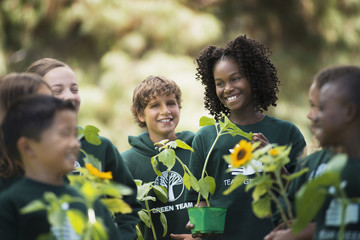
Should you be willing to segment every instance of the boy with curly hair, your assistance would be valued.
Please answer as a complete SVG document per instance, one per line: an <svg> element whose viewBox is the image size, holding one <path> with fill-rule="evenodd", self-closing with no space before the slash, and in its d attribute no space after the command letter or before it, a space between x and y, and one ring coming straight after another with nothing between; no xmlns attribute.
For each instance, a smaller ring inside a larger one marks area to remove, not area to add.
<svg viewBox="0 0 360 240"><path fill-rule="evenodd" d="M190 232L184 228L188 220L187 212L186 208L193 206L193 203L184 201L184 188L183 176L184 174L182 166L177 162L169 173L165 165L160 164L159 169L163 174L158 178L152 167L151 158L159 153L158 148L154 143L167 139L171 141L179 139L191 146L194 135L195 134L189 131L176 132L175 129L180 121L181 97L181 93L180 89L174 81L160 76L150 76L138 84L134 91L131 110L135 120L139 126L147 130L138 136L129 136L129 144L133 147L121 154L124 160L131 172L134 179L139 179L146 183L155 181L155 184L164 186L168 192L168 203L162 203L157 198L156 202L150 202L150 208L155 208L163 212L167 218L168 232L165 237L162 237L163 229L159 219L159 213L153 211L152 216L158 240L159 239L171 239L172 236L177 239L181 239L186 236L191 238ZM190 155L190 151L179 148L175 148L175 154L182 160L184 164L188 165ZM142 224L144 239L153 239L151 229L147 228ZM178 179L174 182L170 179Z"/></svg>
<svg viewBox="0 0 360 240"><path fill-rule="evenodd" d="M270 106L276 106L279 81L276 68L269 59L270 51L260 43L245 36L239 36L222 48L211 46L204 49L196 60L198 65L196 77L205 87L205 107L216 120L221 120L224 114L243 131L255 133L251 141L260 141L262 147L268 144L291 145L290 157L291 161L286 167L289 172L293 172L298 157L302 154L306 144L303 136L297 127L292 123L263 114ZM245 191L246 184L250 183L255 175L255 170L248 167L227 172L228 166L223 158L243 137L239 136L223 135L216 144L210 156L206 171L209 175L214 177L216 182L216 191L209 197L210 205L228 208L227 213L224 233L215 237L215 239L261 239L271 230L272 226L270 219L259 219L253 214L251 206L252 198L250 193ZM194 138L193 145L194 151L191 155L190 168L195 177L200 178L204 161L216 136L217 132L214 126L205 126L200 129ZM239 174L246 175L247 179L242 186L226 196L222 194L232 183L234 176ZM193 191L189 191L185 200L196 201L197 194ZM200 205L205 205L205 202L200 202Z"/></svg>

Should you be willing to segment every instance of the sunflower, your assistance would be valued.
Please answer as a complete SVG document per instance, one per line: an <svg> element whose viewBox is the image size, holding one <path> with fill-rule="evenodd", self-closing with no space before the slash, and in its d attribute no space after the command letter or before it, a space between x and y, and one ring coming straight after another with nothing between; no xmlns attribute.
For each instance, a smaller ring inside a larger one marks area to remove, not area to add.
<svg viewBox="0 0 360 240"><path fill-rule="evenodd" d="M85 166L89 171L91 175L96 176L103 179L113 179L112 172L101 172L91 164L85 164Z"/></svg>
<svg viewBox="0 0 360 240"><path fill-rule="evenodd" d="M277 156L279 153L279 151L277 149L273 148L269 150L269 154L273 156Z"/></svg>
<svg viewBox="0 0 360 240"><path fill-rule="evenodd" d="M231 161L231 165L234 167L238 167L242 166L250 160L252 156L252 152L253 148L251 144L251 142L247 142L246 140L242 140L234 147L233 151L234 150L230 157Z"/></svg>

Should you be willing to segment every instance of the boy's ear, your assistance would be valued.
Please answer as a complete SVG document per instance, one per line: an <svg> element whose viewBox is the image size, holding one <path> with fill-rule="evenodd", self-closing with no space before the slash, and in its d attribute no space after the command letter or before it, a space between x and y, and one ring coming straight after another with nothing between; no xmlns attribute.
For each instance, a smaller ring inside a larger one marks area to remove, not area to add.
<svg viewBox="0 0 360 240"><path fill-rule="evenodd" d="M350 102L351 103L346 104L345 109L346 107L346 118L347 122L350 122L356 119L359 115L360 114L357 107L354 103Z"/></svg>
<svg viewBox="0 0 360 240"><path fill-rule="evenodd" d="M145 118L144 118L143 114L142 114L138 112L137 111L137 116L140 122L145 122Z"/></svg>
<svg viewBox="0 0 360 240"><path fill-rule="evenodd" d="M29 139L25 137L20 137L17 142L17 147L21 156L34 156L35 152L33 151L31 143Z"/></svg>

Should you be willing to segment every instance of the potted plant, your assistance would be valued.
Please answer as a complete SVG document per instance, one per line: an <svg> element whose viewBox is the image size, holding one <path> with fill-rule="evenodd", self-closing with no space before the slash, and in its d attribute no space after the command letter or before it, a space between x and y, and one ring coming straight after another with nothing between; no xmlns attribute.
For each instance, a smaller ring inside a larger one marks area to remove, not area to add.
<svg viewBox="0 0 360 240"><path fill-rule="evenodd" d="M198 207L201 197L206 201L207 207L199 207L187 208L190 221L195 226L192 230L192 234L214 234L221 233L224 231L226 212L227 208L210 207L209 198L209 194L214 193L216 186L214 177L208 175L206 171L207 164L212 150L221 136L227 134L236 135L240 135L250 140L253 134L251 133L246 133L239 128L234 124L224 115L224 121L220 121L216 122L214 119L203 116L200 120L199 126L214 125L217 131L217 135L209 151L205 160L201 175L198 181L185 164L175 155L175 151L173 149L178 147L192 151L195 151L185 143L179 140L171 141L165 140L157 144L159 145L160 153L152 158L151 160L154 170L158 174L162 173L156 169L159 162L160 162L167 166L169 171L173 167L176 161L180 162L184 170L184 183L188 190L192 187L198 194L196 205Z"/></svg>

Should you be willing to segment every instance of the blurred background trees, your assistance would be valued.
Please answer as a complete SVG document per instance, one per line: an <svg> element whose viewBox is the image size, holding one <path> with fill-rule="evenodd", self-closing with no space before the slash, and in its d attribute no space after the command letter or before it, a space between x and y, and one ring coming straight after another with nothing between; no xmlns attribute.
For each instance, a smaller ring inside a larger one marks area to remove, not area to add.
<svg viewBox="0 0 360 240"><path fill-rule="evenodd" d="M133 89L142 80L150 75L163 75L176 81L183 91L183 104L182 115L178 130L199 130L198 121L200 116L209 114L203 108L203 89L200 83L195 80L195 66L194 59L206 45L222 45L239 35L244 34L261 42L270 48L273 54L271 59L278 68L278 74L282 84L280 88L278 106L270 110L269 114L291 121L299 127L310 143L311 136L306 115L308 109L307 92L314 75L323 67L340 64L360 64L360 46L359 42L360 26L360 3L356 0L216 0L22 0L1 0L0 5L0 75L15 71L25 71L31 62L43 57L53 57L65 62L75 70L79 81L82 104L79 117L79 125L93 124L101 129L101 134L111 139L121 151L128 149L127 136L139 134L142 130L136 126L131 115L130 108Z"/></svg>

